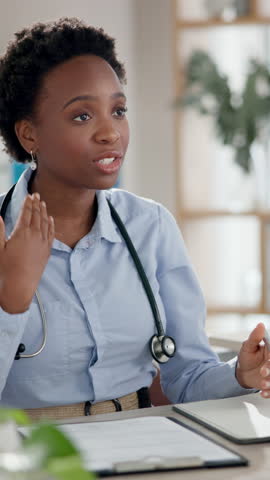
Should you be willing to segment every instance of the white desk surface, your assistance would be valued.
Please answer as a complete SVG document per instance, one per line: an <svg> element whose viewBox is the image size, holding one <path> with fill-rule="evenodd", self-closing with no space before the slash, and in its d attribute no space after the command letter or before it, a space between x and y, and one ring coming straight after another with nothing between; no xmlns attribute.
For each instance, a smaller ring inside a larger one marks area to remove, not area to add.
<svg viewBox="0 0 270 480"><path fill-rule="evenodd" d="M234 467L205 469L176 471L171 472L123 475L116 477L105 477L109 479L130 480L144 479L143 480L167 479L170 480L182 478L186 480L224 480L269 480L270 476L270 443L247 445L238 445L231 442L175 412L173 412L171 406L164 406L116 413L111 414L82 417L61 423L94 422L130 418L153 415L161 415L174 417L181 421L185 424L193 427L198 431L205 433L210 438L212 438L223 445L246 457L249 461L250 465L246 467ZM270 409L270 400L265 400L269 402Z"/></svg>

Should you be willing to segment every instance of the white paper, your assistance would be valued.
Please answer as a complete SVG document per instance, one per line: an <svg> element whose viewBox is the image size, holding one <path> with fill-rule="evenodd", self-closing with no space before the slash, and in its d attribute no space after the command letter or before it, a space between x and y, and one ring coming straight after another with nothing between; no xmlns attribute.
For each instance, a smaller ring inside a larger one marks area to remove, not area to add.
<svg viewBox="0 0 270 480"><path fill-rule="evenodd" d="M86 468L93 471L112 470L115 463L128 461L147 462L157 459L173 459L185 457L201 457L203 461L236 461L240 458L235 454L182 426L164 417L156 417L143 417L132 419L102 422L60 425L61 430L66 433L82 452Z"/></svg>

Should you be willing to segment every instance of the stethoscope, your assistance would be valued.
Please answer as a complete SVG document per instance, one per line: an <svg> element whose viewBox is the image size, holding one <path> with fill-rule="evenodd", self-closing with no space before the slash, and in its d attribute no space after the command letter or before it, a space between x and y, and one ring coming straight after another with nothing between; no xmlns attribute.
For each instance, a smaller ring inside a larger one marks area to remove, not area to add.
<svg viewBox="0 0 270 480"><path fill-rule="evenodd" d="M125 241L128 249L132 257L137 271L140 277L152 311L157 331L157 334L152 336L149 342L150 351L154 359L159 363L165 363L174 356L176 349L176 343L172 337L165 335L158 308L154 295L148 280L141 262L134 246L122 221L117 212L109 200L107 200L111 213L112 217ZM35 352L31 354L22 354L25 350L25 345L21 343L18 348L15 358L16 360L22 358L31 358L40 354L46 345L47 335L47 323L45 313L38 290L36 290L35 295L37 299L42 321L43 339L40 348ZM4 220L7 208L11 200L16 183L11 188L5 196L0 210L0 214Z"/></svg>

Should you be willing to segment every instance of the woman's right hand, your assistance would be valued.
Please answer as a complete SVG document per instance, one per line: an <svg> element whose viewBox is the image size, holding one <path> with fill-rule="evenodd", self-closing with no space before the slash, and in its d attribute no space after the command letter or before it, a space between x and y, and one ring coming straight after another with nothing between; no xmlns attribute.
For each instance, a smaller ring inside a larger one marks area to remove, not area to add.
<svg viewBox="0 0 270 480"><path fill-rule="evenodd" d="M7 313L21 313L28 309L48 260L50 255L51 248L54 237L54 223L53 218L48 216L45 202L40 201L40 197L38 193L26 197L20 214L13 231L9 238L6 241L5 234L5 226L2 217L0 217L0 305Z"/></svg>

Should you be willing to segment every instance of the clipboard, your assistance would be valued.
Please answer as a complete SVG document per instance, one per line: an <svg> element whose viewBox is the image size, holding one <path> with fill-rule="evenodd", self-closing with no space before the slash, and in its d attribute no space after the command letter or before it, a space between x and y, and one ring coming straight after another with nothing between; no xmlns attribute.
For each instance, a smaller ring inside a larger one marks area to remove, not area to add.
<svg viewBox="0 0 270 480"><path fill-rule="evenodd" d="M268 400L262 398L259 393L252 393L252 394L222 399L187 403L174 405L173 410L217 433L223 437L237 444L250 444L268 442L270 441L270 405Z"/></svg>
<svg viewBox="0 0 270 480"><path fill-rule="evenodd" d="M174 418L157 416L149 416L123 420L59 425L57 426L68 435L81 451L86 468L94 472L99 476L103 476L164 471L218 467L247 466L248 462L246 458L216 442ZM102 437L104 446L102 455L106 456L111 447L114 451L109 453L109 461L106 467L106 459L100 462L98 458L100 453L94 451L93 446L100 441ZM143 439L138 446L134 444L139 438ZM89 462L85 457L86 449L89 456ZM123 432L128 432L127 436L123 438ZM168 438L172 443L168 446ZM139 451L134 454L134 448ZM110 439L114 440L110 445ZM176 442L179 437L179 443ZM87 448L84 441L86 440Z"/></svg>

